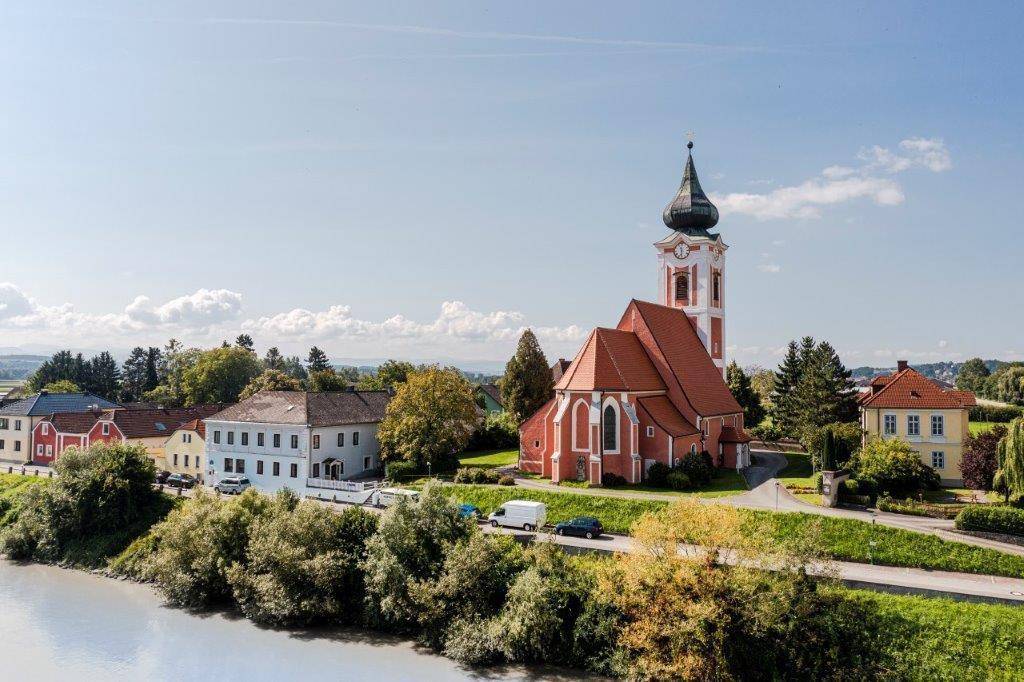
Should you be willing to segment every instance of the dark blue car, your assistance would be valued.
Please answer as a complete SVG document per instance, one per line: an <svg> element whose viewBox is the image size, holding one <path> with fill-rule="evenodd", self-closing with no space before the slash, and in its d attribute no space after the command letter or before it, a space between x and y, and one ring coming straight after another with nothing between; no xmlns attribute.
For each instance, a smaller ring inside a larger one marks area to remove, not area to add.
<svg viewBox="0 0 1024 682"><path fill-rule="evenodd" d="M480 509L474 505L468 504L463 504L459 506L460 515L464 518L470 518L477 520L482 517L482 513Z"/></svg>
<svg viewBox="0 0 1024 682"><path fill-rule="evenodd" d="M584 516L574 518L570 520L556 524L555 530L558 535L573 535L590 539L598 537L603 534L603 529L599 520L593 517L588 517Z"/></svg>

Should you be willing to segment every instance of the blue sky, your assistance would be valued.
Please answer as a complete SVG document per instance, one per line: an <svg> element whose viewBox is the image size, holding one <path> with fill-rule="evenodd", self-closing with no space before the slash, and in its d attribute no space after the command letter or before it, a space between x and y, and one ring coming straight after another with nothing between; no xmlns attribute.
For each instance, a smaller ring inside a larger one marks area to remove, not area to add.
<svg viewBox="0 0 1024 682"><path fill-rule="evenodd" d="M614 324L630 298L656 299L654 243L667 233L659 215L680 181L687 131L694 131L696 167L723 214L719 227L728 245L726 342L740 363L774 365L785 341L808 333L834 342L850 365L988 357L1023 358L1021 283L1022 71L1020 6L918 3L750 5L730 3L455 3L226 2L134 3L8 2L0 10L0 85L5 96L0 133L0 347L37 344L125 348L175 337L206 344L247 330L264 347L298 351L316 342L334 357L450 358L466 362L505 359L524 324L538 329L548 357L571 356L590 327Z"/></svg>

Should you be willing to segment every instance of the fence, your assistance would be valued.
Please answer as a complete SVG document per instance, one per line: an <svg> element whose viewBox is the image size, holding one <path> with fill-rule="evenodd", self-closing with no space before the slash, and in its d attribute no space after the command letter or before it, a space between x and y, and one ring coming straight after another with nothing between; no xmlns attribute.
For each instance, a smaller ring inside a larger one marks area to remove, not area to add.
<svg viewBox="0 0 1024 682"><path fill-rule="evenodd" d="M308 488L317 488L347 492L364 492L378 488L381 484L376 481L364 481L338 480L315 478L307 478L306 484Z"/></svg>

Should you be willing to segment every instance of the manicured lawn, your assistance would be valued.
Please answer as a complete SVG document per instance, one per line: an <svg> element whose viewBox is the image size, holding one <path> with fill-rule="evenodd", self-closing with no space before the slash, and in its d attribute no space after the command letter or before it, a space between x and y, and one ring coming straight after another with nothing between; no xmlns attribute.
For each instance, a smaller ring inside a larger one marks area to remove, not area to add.
<svg viewBox="0 0 1024 682"><path fill-rule="evenodd" d="M472 467L491 468L511 465L515 465L518 461L519 453L518 449L508 449L504 450L487 450L468 452L459 457L459 467Z"/></svg>
<svg viewBox="0 0 1024 682"><path fill-rule="evenodd" d="M880 659L894 666L890 679L936 680L1024 680L1024 609L1017 606L973 603L940 598L894 595L869 591L834 588L843 598L866 605L877 617L869 619L875 626L875 643Z"/></svg>
<svg viewBox="0 0 1024 682"><path fill-rule="evenodd" d="M976 436L989 430L995 425L995 422L987 422L971 421L969 424L969 430L970 434Z"/></svg>
<svg viewBox="0 0 1024 682"><path fill-rule="evenodd" d="M613 489L667 494L688 497L711 498L725 497L743 493L748 491L746 483L741 474L734 470L718 470L714 479L705 487L695 490L679 491L663 488L654 487L642 484L629 484Z"/></svg>
<svg viewBox="0 0 1024 682"><path fill-rule="evenodd" d="M811 457L808 453L792 452L784 453L788 463L786 467L777 478L788 488L815 488L814 475Z"/></svg>
<svg viewBox="0 0 1024 682"><path fill-rule="evenodd" d="M942 540L937 537L851 519L828 517L799 513L775 513L741 509L740 513L749 519L747 526L750 532L766 533L780 542L801 537L814 526L820 524L821 541L827 554L834 559L868 563L869 541L874 540L873 560L880 564L988 574L1024 577L1024 557L1002 553L995 550ZM668 502L585 495L563 492L551 492L491 486L449 485L452 495L460 503L474 504L487 514L510 499L543 501L548 507L547 519L549 525L581 515L596 516L610 533L628 533L631 526L644 512L661 510Z"/></svg>

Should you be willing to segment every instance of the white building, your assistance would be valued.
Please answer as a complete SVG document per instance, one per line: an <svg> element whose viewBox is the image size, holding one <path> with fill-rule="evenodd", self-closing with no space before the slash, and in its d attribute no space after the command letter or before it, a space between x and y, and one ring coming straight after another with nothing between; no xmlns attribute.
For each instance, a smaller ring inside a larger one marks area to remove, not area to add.
<svg viewBox="0 0 1024 682"><path fill-rule="evenodd" d="M211 486L227 475L244 474L256 488L266 492L274 492L286 487L302 494L309 489L334 488L336 481L371 475L380 467L379 448L376 432L390 398L386 391L353 391L322 393L263 391L206 419L206 483Z"/></svg>

